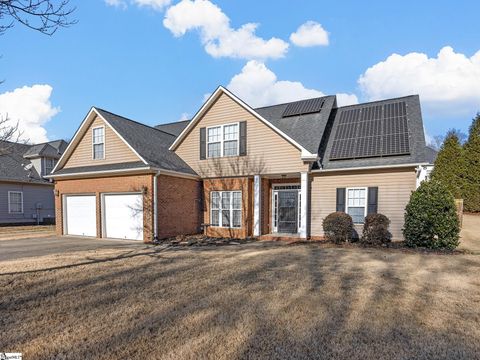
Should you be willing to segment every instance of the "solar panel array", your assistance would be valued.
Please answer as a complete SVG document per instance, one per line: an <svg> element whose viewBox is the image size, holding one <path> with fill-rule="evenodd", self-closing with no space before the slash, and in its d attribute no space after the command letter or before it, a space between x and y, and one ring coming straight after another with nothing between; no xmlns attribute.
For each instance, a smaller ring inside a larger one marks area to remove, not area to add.
<svg viewBox="0 0 480 360"><path fill-rule="evenodd" d="M322 98L313 98L315 99L303 100L288 104L285 110L284 109L283 117L295 116L313 113L320 112L324 104L325 100Z"/></svg>
<svg viewBox="0 0 480 360"><path fill-rule="evenodd" d="M406 102L395 102L381 105L373 105L344 110L340 114L339 120L334 137L332 149L330 155L330 160L350 159L410 154L406 107Z"/></svg>

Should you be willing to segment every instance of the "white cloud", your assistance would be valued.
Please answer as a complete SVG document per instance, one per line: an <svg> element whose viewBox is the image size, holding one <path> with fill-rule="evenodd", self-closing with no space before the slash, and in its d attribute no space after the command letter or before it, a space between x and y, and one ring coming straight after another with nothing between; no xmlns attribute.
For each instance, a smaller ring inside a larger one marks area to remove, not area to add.
<svg viewBox="0 0 480 360"><path fill-rule="evenodd" d="M125 0L104 0L107 5L114 7L125 9L127 6L127 4Z"/></svg>
<svg viewBox="0 0 480 360"><path fill-rule="evenodd" d="M3 117L7 115L12 125L18 122L20 131L22 132L22 139L34 143L38 143L48 141L47 133L44 125L61 110L57 107L53 107L50 101L50 97L53 89L50 85L34 85L30 87L26 86L14 90L0 94L0 110Z"/></svg>
<svg viewBox="0 0 480 360"><path fill-rule="evenodd" d="M424 53L411 53L404 55L392 54L384 61L378 63L366 70L364 74L359 78L358 82L365 96L370 100L380 99L419 93L423 105L429 114L439 116L473 114L480 109L480 50L471 57L456 52L451 47L446 46L439 51L437 57L430 58Z"/></svg>
<svg viewBox="0 0 480 360"><path fill-rule="evenodd" d="M185 113L182 113L178 121L181 121L190 120L190 117L188 113L184 112Z"/></svg>
<svg viewBox="0 0 480 360"><path fill-rule="evenodd" d="M233 29L230 25L230 20L224 12L219 7L208 0L183 0L178 3L167 10L163 23L165 27L171 31L176 37L180 37L189 31L196 30L200 33L200 37L207 53L214 57L225 57L251 59L282 58L288 50L289 45L283 40L273 37L268 40L263 39L254 34L259 24L249 23L243 25L237 29Z"/></svg>
<svg viewBox="0 0 480 360"><path fill-rule="evenodd" d="M171 1L172 0L133 0L133 1L136 5L146 7L150 7L155 10L159 11L163 10L166 6L170 5Z"/></svg>
<svg viewBox="0 0 480 360"><path fill-rule="evenodd" d="M171 0L130 0L128 3L127 0L104 0L107 5L119 8L126 9L129 3L142 7L149 7L157 11L161 11L167 6L171 4Z"/></svg>
<svg viewBox="0 0 480 360"><path fill-rule="evenodd" d="M241 72L233 77L227 87L231 91L253 107L257 107L287 102L316 97L324 96L325 94L319 90L306 88L301 82L294 81L278 80L274 72L267 68L264 63L254 60L250 60L243 68ZM338 103L343 102L339 105L345 105L358 102L357 96L350 94L338 94Z"/></svg>
<svg viewBox="0 0 480 360"><path fill-rule="evenodd" d="M329 45L329 40L328 33L322 26L322 25L314 21L307 21L298 28L296 32L292 33L290 36L290 41L295 45L301 47L324 46Z"/></svg>

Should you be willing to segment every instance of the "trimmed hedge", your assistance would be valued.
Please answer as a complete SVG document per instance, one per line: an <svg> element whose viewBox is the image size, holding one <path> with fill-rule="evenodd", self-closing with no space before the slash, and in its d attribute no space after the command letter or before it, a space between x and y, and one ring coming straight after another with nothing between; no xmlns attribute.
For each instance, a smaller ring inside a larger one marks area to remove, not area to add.
<svg viewBox="0 0 480 360"><path fill-rule="evenodd" d="M362 236L360 240L361 243L371 245L380 245L385 244L391 242L392 235L389 230L390 221L386 215L375 213L373 214L369 214L365 219Z"/></svg>
<svg viewBox="0 0 480 360"><path fill-rule="evenodd" d="M406 241L406 245L412 247L425 247L433 249L453 249L457 247L459 243L459 222L456 211L454 196L449 192L447 187L437 180L430 180L432 181L422 182L419 188L411 194L410 200L406 208L405 217L405 222L403 232Z"/></svg>
<svg viewBox="0 0 480 360"><path fill-rule="evenodd" d="M344 242L348 242L352 240L353 226L353 222L351 216L343 212L335 212L330 214L324 219L322 223L324 234L327 240L332 241L336 243Z"/></svg>

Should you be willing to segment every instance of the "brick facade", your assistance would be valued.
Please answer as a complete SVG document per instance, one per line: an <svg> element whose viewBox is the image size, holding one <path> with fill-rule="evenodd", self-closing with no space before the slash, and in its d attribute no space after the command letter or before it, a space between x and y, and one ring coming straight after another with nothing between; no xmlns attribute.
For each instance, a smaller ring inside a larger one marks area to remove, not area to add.
<svg viewBox="0 0 480 360"><path fill-rule="evenodd" d="M55 200L56 216L57 220L56 231L58 235L63 235L63 195L86 194L96 194L97 232L96 237L102 237L101 193L143 192L144 242L152 242L154 235L153 212L153 173L144 175L117 176L82 179L57 180L55 184L56 195ZM201 181L161 175L158 179L158 238L162 238L184 234L193 234L199 232L202 219L201 205Z"/></svg>
<svg viewBox="0 0 480 360"><path fill-rule="evenodd" d="M210 224L210 210L211 206L210 193L213 191L242 191L242 228L225 228L208 226L206 230L206 235L214 237L222 237L245 238L253 235L253 177L237 177L235 178L207 179L203 180L204 198L204 207L203 211L205 224Z"/></svg>
<svg viewBox="0 0 480 360"><path fill-rule="evenodd" d="M143 192L144 214L143 218L144 222L144 235L143 233L144 242L150 242L153 238L153 177L150 173L146 175L134 175L128 176L106 177L84 179L56 180L55 185L56 231L58 235L62 235L64 222L63 215L63 195L86 194L96 194L96 199L97 237L102 237L101 194L104 193L127 192Z"/></svg>
<svg viewBox="0 0 480 360"><path fill-rule="evenodd" d="M157 195L158 201L158 216L159 220L158 227L158 236L160 239L172 236L181 235L195 234L200 232L200 226L202 222L202 182L197 180L162 175L158 177L158 191Z"/></svg>

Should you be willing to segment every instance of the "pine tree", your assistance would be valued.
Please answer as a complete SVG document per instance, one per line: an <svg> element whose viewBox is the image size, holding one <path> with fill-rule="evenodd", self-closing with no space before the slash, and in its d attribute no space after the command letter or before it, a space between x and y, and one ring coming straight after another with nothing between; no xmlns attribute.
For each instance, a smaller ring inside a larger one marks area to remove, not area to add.
<svg viewBox="0 0 480 360"><path fill-rule="evenodd" d="M475 116L469 129L469 136L467 141L464 146L465 170L464 208L466 211L475 212L480 212L480 112Z"/></svg>
<svg viewBox="0 0 480 360"><path fill-rule="evenodd" d="M464 163L463 150L458 137L454 130L450 130L447 134L435 161L434 167L431 178L442 182L455 198L461 198L464 194L464 175L465 168Z"/></svg>

